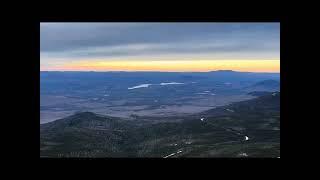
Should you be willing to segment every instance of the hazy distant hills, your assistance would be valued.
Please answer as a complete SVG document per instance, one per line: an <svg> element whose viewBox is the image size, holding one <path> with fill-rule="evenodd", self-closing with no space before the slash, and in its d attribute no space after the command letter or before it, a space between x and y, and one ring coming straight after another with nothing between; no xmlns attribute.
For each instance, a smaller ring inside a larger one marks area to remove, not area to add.
<svg viewBox="0 0 320 180"><path fill-rule="evenodd" d="M176 157L276 157L280 156L280 92L272 92L251 100L235 103L190 116L176 117L180 119L184 119L180 122L172 122L148 123L145 118L143 123L139 119L132 121L124 120L124 119L98 115L90 112L83 112L52 122L40 125L40 157L159 157L163 158Z"/></svg>
<svg viewBox="0 0 320 180"><path fill-rule="evenodd" d="M239 123L240 119L244 119L244 123L243 126L252 125L252 124L247 122L251 119L256 120L256 114L267 116L274 113L277 114L280 112L280 92L268 92L268 95L266 92L265 94L251 100L234 103L227 106L219 107L200 113L199 114L204 117L218 117L225 116L234 117L238 119L237 121L232 121L228 123ZM257 121L261 123L261 119ZM223 121L226 122L228 121Z"/></svg>
<svg viewBox="0 0 320 180"><path fill-rule="evenodd" d="M254 84L245 88L243 88L247 91L279 91L280 89L280 82L276 80L263 80L265 81L261 81Z"/></svg>
<svg viewBox="0 0 320 180"><path fill-rule="evenodd" d="M262 96L270 94L270 92L266 91L252 91L254 92L249 92L248 95L257 96Z"/></svg>
<svg viewBox="0 0 320 180"><path fill-rule="evenodd" d="M40 72L40 94L57 94L62 93L66 94L73 93L76 91L93 90L99 90L103 88L110 90L123 91L127 90L127 88L141 84L157 84L165 82L175 82L186 83L197 82L199 86L202 85L230 83L236 83L241 82L245 86L251 85L260 81L267 80L280 80L280 73L262 73L240 72L225 70L221 71L201 72L48 72L44 71Z"/></svg>

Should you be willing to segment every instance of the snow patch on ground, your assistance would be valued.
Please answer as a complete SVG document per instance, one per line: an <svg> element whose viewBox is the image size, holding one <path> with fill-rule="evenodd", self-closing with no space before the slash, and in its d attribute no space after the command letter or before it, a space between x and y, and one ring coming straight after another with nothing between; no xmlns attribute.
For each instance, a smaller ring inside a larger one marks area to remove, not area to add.
<svg viewBox="0 0 320 180"><path fill-rule="evenodd" d="M230 112L234 112L234 110L229 109L225 109Z"/></svg>
<svg viewBox="0 0 320 180"><path fill-rule="evenodd" d="M167 158L176 154L177 153L173 153L171 154L170 154L162 158Z"/></svg>
<svg viewBox="0 0 320 180"><path fill-rule="evenodd" d="M182 152L183 151L179 150L175 153L173 153L163 157L163 158L167 158L173 156Z"/></svg>
<svg viewBox="0 0 320 180"><path fill-rule="evenodd" d="M246 157L248 157L247 153L240 153L239 156Z"/></svg>

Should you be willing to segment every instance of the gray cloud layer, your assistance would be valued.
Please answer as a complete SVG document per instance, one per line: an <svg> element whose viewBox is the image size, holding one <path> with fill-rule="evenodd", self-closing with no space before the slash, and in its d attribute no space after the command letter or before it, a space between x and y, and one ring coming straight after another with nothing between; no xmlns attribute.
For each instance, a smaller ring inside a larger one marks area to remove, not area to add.
<svg viewBox="0 0 320 180"><path fill-rule="evenodd" d="M103 57L108 58L138 56L150 56L184 54L192 55L203 54L213 55L217 57L232 56L236 59L239 57L256 58L279 58L280 54L280 23L40 23L40 36L41 58L42 63L46 63L51 58L75 59Z"/></svg>

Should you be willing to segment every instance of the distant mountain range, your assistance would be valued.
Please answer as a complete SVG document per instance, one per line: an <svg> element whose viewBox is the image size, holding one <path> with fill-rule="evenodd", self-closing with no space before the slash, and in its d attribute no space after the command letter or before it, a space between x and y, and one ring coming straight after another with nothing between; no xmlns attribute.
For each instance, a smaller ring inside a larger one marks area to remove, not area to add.
<svg viewBox="0 0 320 180"><path fill-rule="evenodd" d="M141 84L156 84L168 82L191 83L195 82L198 84L194 88L201 88L210 87L225 83L231 83L242 88L246 87L258 90L265 86L264 84L256 85L258 87L247 87L260 81L269 80L280 81L280 73L261 73L239 72L228 70L220 70L222 71L202 72L44 72L46 71L40 72L40 94L59 95L80 96L91 96L91 92L101 91L101 89L112 90L120 94L127 93L128 87L132 87ZM231 89L229 87L223 90L223 91Z"/></svg>
<svg viewBox="0 0 320 180"><path fill-rule="evenodd" d="M270 92L248 101L244 101L213 109L197 114L189 116L171 117L167 117L174 119L182 119L182 121L176 122L171 122L149 123L147 119L141 120L138 119L130 121L119 118L98 115L90 112L83 112L52 122L40 125L40 157L157 157L161 158L180 157L276 157L280 156L280 92ZM268 81L257 83L256 86L268 86L277 87L275 82Z"/></svg>

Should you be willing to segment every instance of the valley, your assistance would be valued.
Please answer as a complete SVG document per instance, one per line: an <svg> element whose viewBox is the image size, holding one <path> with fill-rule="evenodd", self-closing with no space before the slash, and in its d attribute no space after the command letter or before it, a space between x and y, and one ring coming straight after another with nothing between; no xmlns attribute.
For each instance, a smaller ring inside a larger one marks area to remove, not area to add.
<svg viewBox="0 0 320 180"><path fill-rule="evenodd" d="M91 72L41 72L40 95L40 124L50 122L60 118L64 118L77 112L88 111L99 114L125 118L130 119L134 116L150 116L161 117L176 115L184 115L196 113L235 102L252 99L255 96L247 93L251 86L260 80L269 79L279 80L279 75L272 73L261 74L259 73L248 73L217 71L218 72L200 73L165 73L149 72L145 73L137 72L133 73L125 72L111 72L107 73ZM260 90L272 91L280 89L278 87L272 88L260 86ZM256 86L251 88L257 89ZM149 84L142 84L145 82Z"/></svg>
<svg viewBox="0 0 320 180"><path fill-rule="evenodd" d="M69 78L59 81L60 77L55 77L45 81L41 95L40 119L40 157L139 157L160 158L193 157L197 158L208 157L280 157L280 84L276 84L278 76L267 74L259 78L250 79L252 74L245 76L239 72L227 72L223 71L190 76L185 80L185 75L171 73L170 81L164 81L160 79L168 73L149 75L148 85L142 84L140 80L128 76L125 82L122 76L122 82L116 83L118 74L114 78L114 84L110 83L111 79L103 80L90 88L78 86L88 86L93 80L78 81L73 87L72 82L80 79L79 74L73 75L77 79ZM66 81L70 81L68 85L62 86ZM51 80L56 80L51 84L46 84ZM49 77L51 73L43 73ZM102 74L94 73L97 77ZM107 72L101 77L106 77ZM219 82L215 77L219 76ZM142 72L141 76L146 77ZM95 77L96 81L100 79ZM130 83L130 81L139 81Z"/></svg>

